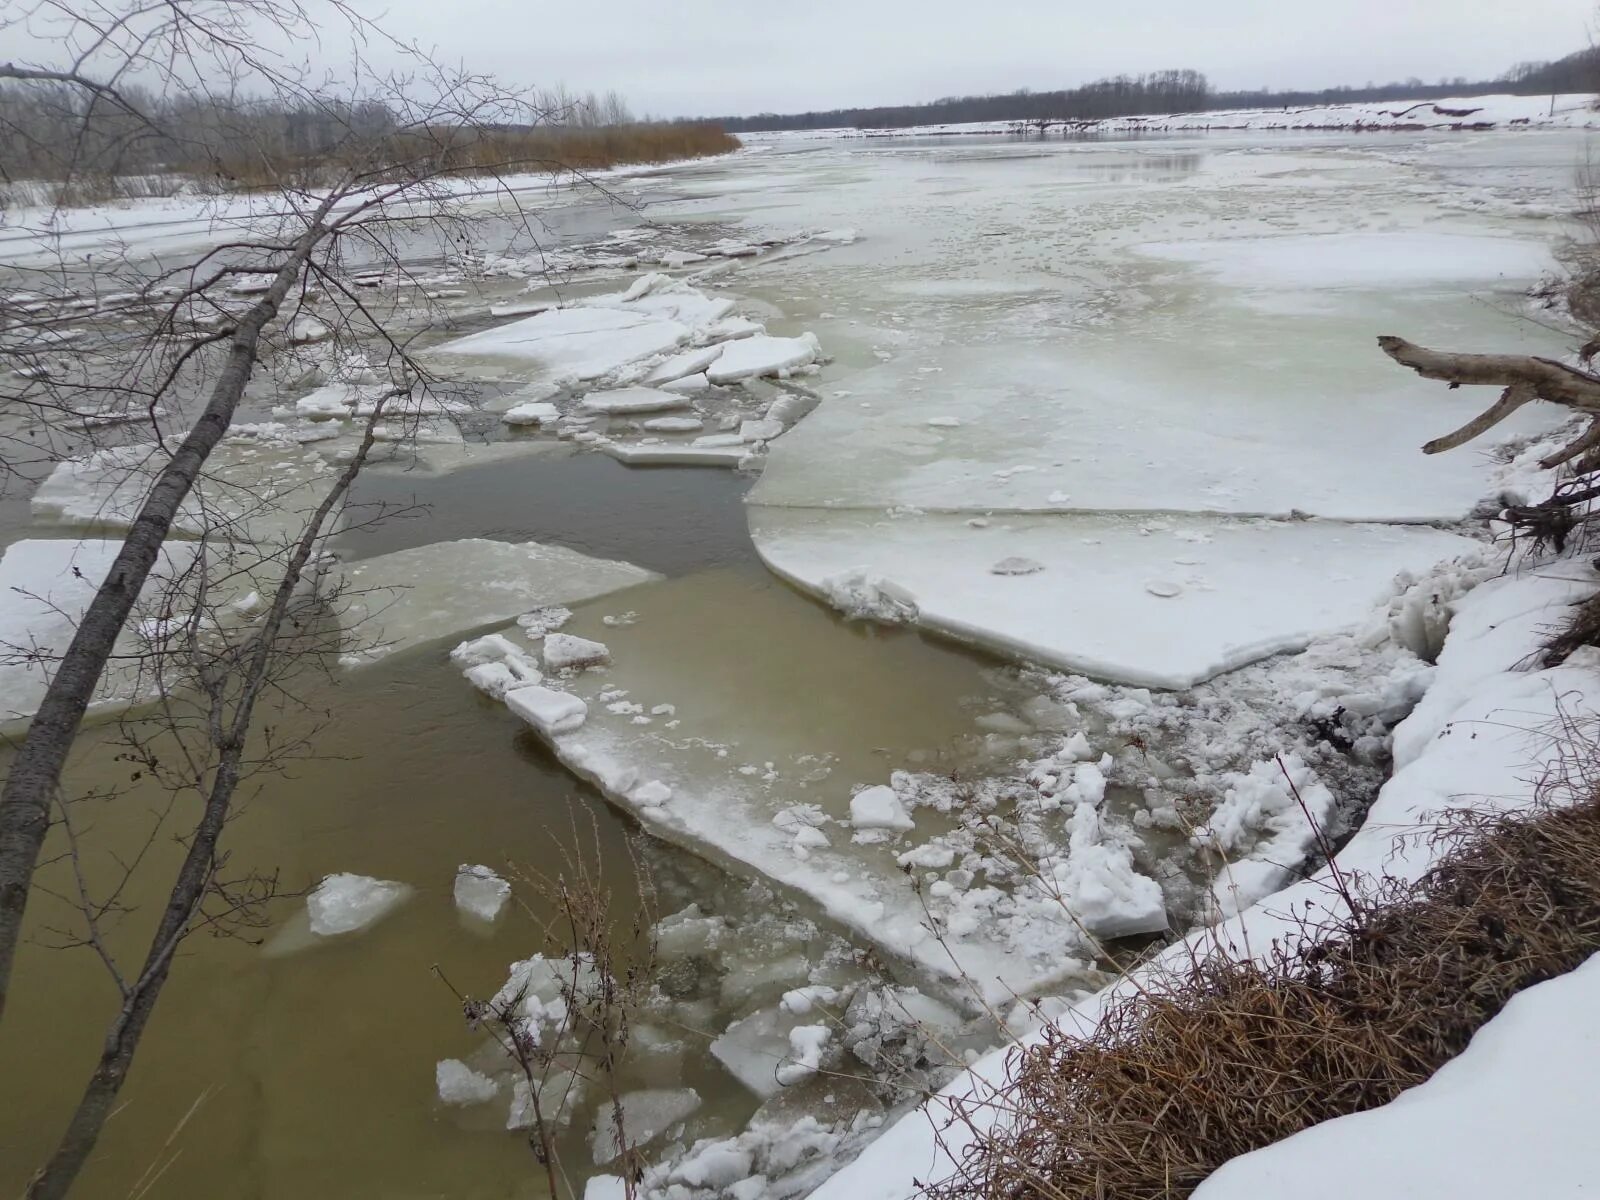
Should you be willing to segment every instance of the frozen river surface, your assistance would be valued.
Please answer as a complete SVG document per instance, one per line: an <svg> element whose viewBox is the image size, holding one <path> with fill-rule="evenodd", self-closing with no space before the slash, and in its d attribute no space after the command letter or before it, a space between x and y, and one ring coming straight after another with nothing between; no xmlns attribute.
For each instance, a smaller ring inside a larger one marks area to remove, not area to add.
<svg viewBox="0 0 1600 1200"><path fill-rule="evenodd" d="M743 269L735 287L759 286L840 358L819 408L777 444L750 504L758 549L775 570L847 609L894 616L1052 664L1130 682L1178 688L1360 619L1402 568L1422 569L1462 548L1452 537L1421 525L1458 521L1494 490L1480 452L1423 457L1417 447L1477 412L1486 398L1420 381L1380 355L1374 336L1394 332L1427 346L1561 353L1564 337L1530 318L1525 292L1546 270L1585 135L1556 132L1375 138L1237 135L1128 142L826 143L691 173L709 195L660 209L769 227L855 228L856 244ZM1524 409L1509 436L1549 427L1555 414Z"/></svg>

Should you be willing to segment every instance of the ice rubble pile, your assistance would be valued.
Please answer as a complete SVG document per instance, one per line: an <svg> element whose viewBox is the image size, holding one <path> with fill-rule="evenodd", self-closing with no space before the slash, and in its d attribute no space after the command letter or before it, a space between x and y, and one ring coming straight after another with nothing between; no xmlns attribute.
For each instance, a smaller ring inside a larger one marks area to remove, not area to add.
<svg viewBox="0 0 1600 1200"><path fill-rule="evenodd" d="M1358 832L1337 855L1338 868L1347 876L1418 878L1447 846L1435 838L1402 836L1408 831L1430 829L1437 813L1467 804L1495 811L1515 812L1534 804L1534 782L1546 775L1560 749L1560 739L1549 735L1568 720L1591 721L1598 715L1593 658L1537 671L1526 666L1564 609L1595 594L1593 574L1567 560L1485 581L1452 604L1455 614L1425 698L1394 732L1394 770ZM1460 1154L1475 1162L1478 1149L1467 1136L1410 1137L1423 1129L1459 1132L1457 1120L1492 1121L1498 1138L1548 1147L1539 1172L1591 1171L1590 1140L1559 1120L1561 1068L1496 1053L1494 1047L1548 1045L1564 1026L1535 1039L1523 1014L1548 1004L1553 1020L1564 1022L1567 1002L1591 999L1593 973L1589 969L1533 991L1489 1024L1461 1059L1438 1078L1384 1108L1324 1125L1225 1167L1198 1194L1219 1197L1254 1195L1271 1180L1317 1178L1315 1186L1346 1193L1355 1171L1379 1191L1395 1191L1395 1180L1464 1179L1462 1195L1502 1195L1505 1179L1490 1164L1469 1179L1457 1169ZM949 1172L971 1140L961 1122L945 1125L950 1100L940 1097L898 1123L815 1194L822 1200L904 1200L919 1191L916 1181ZM1342 903L1326 869L1221 923L1167 949L1159 962L1179 966L1189 954L1210 952L1218 945L1264 948L1293 932L1293 914L1327 912ZM945 1095L964 1097L968 1111L999 1112L1006 1106L983 1104L1003 1080L1009 1051L997 1051L949 1086ZM1217 817L1207 836L1225 837L1227 820L1258 807L1269 829L1277 802L1260 803L1267 780L1258 776ZM1105 999L1135 985L1122 982L1060 1011L1053 1021L1068 1030L1091 1028ZM1360 1139L1363 1161L1352 1167L1348 1147Z"/></svg>
<svg viewBox="0 0 1600 1200"><path fill-rule="evenodd" d="M676 707L630 691L628 663L614 663L605 645L556 631L546 620L529 620L523 635L543 641L538 650L501 633L461 643L451 656L475 687L501 701L545 738L565 765L640 819L653 833L805 895L839 923L907 965L961 1004L1033 993L1086 972L1097 948L1092 940L1165 930L1169 921L1161 888L1134 864L1126 824L1102 819L1107 784L1083 739L1062 752L1068 779L1058 795L1024 786L974 808L964 796L906 773L836 798L834 814L825 810L829 790L784 783L778 771L740 762L719 739L728 735ZM1001 807L1041 812L1029 828L1036 849L1052 845L1046 882L984 850L977 826ZM907 871L929 875L925 894L907 884ZM1065 805L1073 818L1065 824L1048 815ZM1062 830L1059 846L1044 833L1046 825ZM923 829L917 814L926 808L933 817Z"/></svg>
<svg viewBox="0 0 1600 1200"><path fill-rule="evenodd" d="M735 315L733 299L713 296L659 272L639 277L625 291L586 298L443 344L432 351L447 368L481 377L516 378L526 385L511 397L502 417L510 426L535 427L638 464L741 465L804 415L816 398L807 391L764 394L750 390L755 380L788 380L814 373L822 351L814 333L789 338L769 335L760 323Z"/></svg>

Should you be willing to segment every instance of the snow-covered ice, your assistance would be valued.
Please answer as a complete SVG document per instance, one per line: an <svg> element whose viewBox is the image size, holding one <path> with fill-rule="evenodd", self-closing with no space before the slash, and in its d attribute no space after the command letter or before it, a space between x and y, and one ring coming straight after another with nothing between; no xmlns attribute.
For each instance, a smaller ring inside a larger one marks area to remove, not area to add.
<svg viewBox="0 0 1600 1200"><path fill-rule="evenodd" d="M813 333L791 338L757 335L729 342L720 356L704 370L712 384L729 383L766 375L776 375L814 363L821 353L820 344Z"/></svg>
<svg viewBox="0 0 1600 1200"><path fill-rule="evenodd" d="M753 507L750 521L762 559L777 573L849 610L882 619L886 602L894 613L950 635L1069 670L1149 686L1179 688L1271 654L1301 648L1319 634L1357 626L1392 592L1395 574L1419 562L1427 565L1477 549L1477 542L1429 528L1311 521L1219 520L1198 517L1082 516L1016 516L975 531L962 516L932 514L901 519L860 512L822 514L785 508ZM1044 569L995 574L996 563L1025 557ZM1148 583L1172 576L1185 585L1177 596L1150 591Z"/></svg>
<svg viewBox="0 0 1600 1200"><path fill-rule="evenodd" d="M370 927L407 899L413 891L408 884L348 873L337 873L325 877L307 897L306 904L312 933L324 937L353 933Z"/></svg>

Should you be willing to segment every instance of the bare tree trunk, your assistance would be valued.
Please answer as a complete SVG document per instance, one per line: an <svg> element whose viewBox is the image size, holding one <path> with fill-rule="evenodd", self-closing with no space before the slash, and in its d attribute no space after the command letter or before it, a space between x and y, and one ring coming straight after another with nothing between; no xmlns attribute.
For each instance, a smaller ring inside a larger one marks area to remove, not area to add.
<svg viewBox="0 0 1600 1200"><path fill-rule="evenodd" d="M275 644L298 585L315 550L329 516L338 508L368 457L382 410L381 401L371 415L360 447L311 518L289 561L259 635L240 699L219 741L220 757L204 809L137 980L128 988L123 1004L106 1035L101 1056L56 1151L30 1182L26 1200L58 1200L65 1197L92 1151L116 1101L149 1018L170 971L173 956L211 885L217 844L228 817L253 716L253 707L265 682L274 657Z"/></svg>
<svg viewBox="0 0 1600 1200"><path fill-rule="evenodd" d="M120 633L150 574L175 517L214 448L227 431L258 357L261 332L273 319L325 230L324 221L335 200L331 192L311 217L307 229L296 240L267 293L242 317L231 337L229 355L204 410L169 461L161 469L105 579L89 605L33 719L0 794L0 1018L4 1009L32 877L49 826L49 812L69 750Z"/></svg>

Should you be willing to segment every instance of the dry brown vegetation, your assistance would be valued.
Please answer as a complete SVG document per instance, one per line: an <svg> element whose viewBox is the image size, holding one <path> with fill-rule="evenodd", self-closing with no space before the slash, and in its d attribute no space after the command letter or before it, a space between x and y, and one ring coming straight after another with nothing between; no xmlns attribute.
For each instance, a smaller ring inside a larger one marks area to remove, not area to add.
<svg viewBox="0 0 1600 1200"><path fill-rule="evenodd" d="M1327 927L1303 927L1300 936L1251 961L1221 952L1195 961L1109 1006L1092 1034L1082 1038L1052 1029L1040 1045L1018 1054L1004 1101L1011 1120L978 1137L955 1178L928 1191L936 1200L1113 1197L1124 1200L1186 1196L1222 1163L1330 1118L1379 1106L1432 1075L1520 990L1576 968L1600 947L1600 799L1569 807L1543 806L1531 816L1459 814L1446 836L1460 840L1418 883L1390 883L1355 899L1353 916Z"/></svg>

